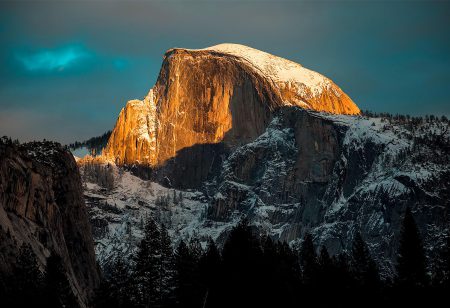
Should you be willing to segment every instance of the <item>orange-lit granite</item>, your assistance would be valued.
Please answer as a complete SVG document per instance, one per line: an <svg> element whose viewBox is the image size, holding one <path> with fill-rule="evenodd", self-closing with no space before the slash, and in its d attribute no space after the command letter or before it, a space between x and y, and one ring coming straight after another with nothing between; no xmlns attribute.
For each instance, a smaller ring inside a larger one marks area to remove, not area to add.
<svg viewBox="0 0 450 308"><path fill-rule="evenodd" d="M130 164L137 163L154 166L163 164L168 159L175 157L178 150L197 144L224 142L228 147L252 141L264 131L272 116L274 110L282 106L298 106L302 108L338 114L359 114L360 110L346 94L329 79L298 64L249 47L233 44L222 44L205 49L195 50L177 48L166 51L160 73L156 84L143 101L137 100L129 101L120 114L107 146L103 152L103 156L120 164Z"/></svg>

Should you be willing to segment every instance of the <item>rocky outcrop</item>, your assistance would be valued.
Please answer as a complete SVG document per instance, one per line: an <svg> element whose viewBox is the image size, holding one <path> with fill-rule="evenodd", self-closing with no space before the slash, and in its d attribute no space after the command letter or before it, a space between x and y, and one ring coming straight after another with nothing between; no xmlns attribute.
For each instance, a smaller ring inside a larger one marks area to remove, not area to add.
<svg viewBox="0 0 450 308"><path fill-rule="evenodd" d="M450 203L449 198L449 143L448 122L424 123L413 128L411 123L396 122L387 119L324 115L290 107L279 110L265 132L255 140L234 150L223 163L220 175L212 181L215 185L206 186L211 197L207 212L208 218L214 221L227 222L233 221L237 215L244 215L263 232L294 245L299 242L306 231L312 233L317 247L324 245L331 254L350 250L353 236L360 231L386 274L393 269L402 218L406 209L411 209L419 226L430 258L442 242L448 229ZM440 137L433 137L432 130Z"/></svg>
<svg viewBox="0 0 450 308"><path fill-rule="evenodd" d="M104 151L104 156L120 164L144 164L159 170L171 160L177 160L180 151L197 145L223 143L226 148L232 148L252 141L264 132L273 115L273 111L283 106L298 106L302 108L339 114L359 114L359 109L345 93L329 79L298 64L245 46L233 44L223 44L200 50L172 49L166 52L159 77L154 87L143 101L130 101L120 114L111 137Z"/></svg>
<svg viewBox="0 0 450 308"><path fill-rule="evenodd" d="M119 164L128 164L132 163L143 164L149 164L153 165L156 160L156 107L153 101L153 92L152 89L143 101L137 100L132 100L128 102L125 108L121 110L114 129L112 132L107 145L103 152L105 157L114 157L115 162Z"/></svg>
<svg viewBox="0 0 450 308"><path fill-rule="evenodd" d="M3 138L0 142L0 227L1 238L0 245L0 271L10 273L17 259L17 253L19 248L23 243L31 245L40 265L44 270L46 259L52 250L62 257L63 263L74 292L82 306L87 306L88 301L99 281L99 274L95 259L93 242L90 225L85 206L81 181L75 161L72 155L58 144L47 142L37 142L20 145L15 145Z"/></svg>
<svg viewBox="0 0 450 308"><path fill-rule="evenodd" d="M240 203L242 198L236 202L236 192L242 191L247 195L249 191L240 189L235 192L235 186L229 183L239 183L253 188L258 197L253 202L264 204L283 204L301 203L306 204L308 208L305 214L305 225L316 223L321 206L320 201L325 193L341 151L344 129L333 122L297 108L286 107L277 111L276 116L264 134L258 137L255 141L242 146L232 153L224 163L219 182L225 181L226 185L220 189L224 196L228 196L225 190L231 189L232 198L226 198L228 203L234 203L226 207L220 206L216 212L214 204L210 209L212 217L219 219L237 207L235 203ZM226 209L225 214L219 209ZM247 204L251 207L255 204Z"/></svg>

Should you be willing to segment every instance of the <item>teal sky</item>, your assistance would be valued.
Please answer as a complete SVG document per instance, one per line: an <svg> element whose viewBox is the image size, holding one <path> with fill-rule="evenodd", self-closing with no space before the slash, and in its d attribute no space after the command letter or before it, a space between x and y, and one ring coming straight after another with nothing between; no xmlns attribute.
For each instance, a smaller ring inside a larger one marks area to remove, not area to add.
<svg viewBox="0 0 450 308"><path fill-rule="evenodd" d="M157 77L165 50L174 47L201 48L224 42L243 44L287 58L330 77L362 108L375 111L418 115L431 114L450 115L450 101L448 97L450 86L450 1L294 1L222 0L188 1L130 1L110 0L88 1L0 1L0 135L8 135L23 141L44 138L67 142L89 138L112 128L120 110L129 99L142 98L153 85Z"/></svg>

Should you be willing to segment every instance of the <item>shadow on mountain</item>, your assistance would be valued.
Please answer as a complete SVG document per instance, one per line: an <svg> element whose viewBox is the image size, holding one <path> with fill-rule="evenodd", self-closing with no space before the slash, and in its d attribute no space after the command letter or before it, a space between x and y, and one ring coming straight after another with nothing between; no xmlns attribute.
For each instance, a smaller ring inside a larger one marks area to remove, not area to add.
<svg viewBox="0 0 450 308"><path fill-rule="evenodd" d="M130 171L135 175L146 180L151 180L159 183L167 187L173 187L182 189L197 188L204 182L211 179L219 173L223 160L229 155L229 149L223 142L214 144L197 144L177 151L176 156L166 161L163 165L155 167L150 167L142 165L134 165L130 167Z"/></svg>

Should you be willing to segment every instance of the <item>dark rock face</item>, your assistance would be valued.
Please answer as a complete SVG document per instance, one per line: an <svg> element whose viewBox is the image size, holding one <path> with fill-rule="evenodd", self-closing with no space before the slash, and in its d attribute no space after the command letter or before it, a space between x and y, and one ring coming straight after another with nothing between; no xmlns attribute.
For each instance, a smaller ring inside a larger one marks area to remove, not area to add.
<svg viewBox="0 0 450 308"><path fill-rule="evenodd" d="M109 210L94 206L94 220L104 219L112 230L123 230L119 232L105 232L104 223L95 222L99 230L98 240L111 246L118 251L133 251L132 245L124 250L123 243L131 243L126 235L117 239L117 234L127 234L123 228L130 220L133 241L138 242L140 217L165 210L165 215L154 214L175 235L175 239L197 232L205 241L210 235L221 244L227 238L227 233L241 218L246 217L255 228L277 240L286 241L294 246L299 245L306 230L312 234L317 248L325 245L331 254L349 251L355 234L360 231L386 276L391 274L395 260L399 233L403 215L407 207L411 209L420 229L430 261L440 245L448 228L450 201L450 153L449 122L444 120L424 121L399 120L392 118L371 118L360 116L333 115L309 111L296 107L280 107L273 110L271 119L262 133L244 144L228 145L224 142L197 145L184 148L160 168L156 169L135 166L130 169L133 173L158 182L172 195L173 191L186 195L183 205L172 203L165 209L150 194L145 181L134 179L133 185L129 185L131 175L127 174L127 180L120 183L112 193L105 193L103 199L119 204L126 199L126 205L119 206L123 214L111 215ZM88 188L88 195L96 196L103 194L95 188ZM106 260L109 252L100 247L101 260ZM194 202L193 194L202 195L201 203Z"/></svg>
<svg viewBox="0 0 450 308"><path fill-rule="evenodd" d="M21 244L26 243L30 244L38 259L40 266L44 268L46 259L49 255L50 251L54 251L61 256L69 279L81 306L86 306L89 298L99 282L99 274L95 259L91 229L84 202L81 181L75 161L72 155L58 144L47 142L31 143L20 145L14 145L4 140L0 144L0 220L1 230L0 271L10 272L16 259L16 254Z"/></svg>
<svg viewBox="0 0 450 308"><path fill-rule="evenodd" d="M446 230L449 219L448 181L450 173L448 165L449 154L447 129L449 123L440 123L440 130L448 145L431 144L415 147L410 132L400 125L388 130L389 124L384 125L377 119L328 116L295 108L284 108L276 112L265 133L252 142L237 148L225 159L220 172L212 182L217 185L208 187L211 200L208 209L208 218L217 221L232 221L237 214L249 217L251 222L277 239L298 243L305 231L311 232L317 245L325 245L332 254L350 249L354 234L360 230L385 271L389 272L396 257L396 246L403 214L407 207L411 208L415 216L431 256ZM437 152L441 158L431 159Z"/></svg>

